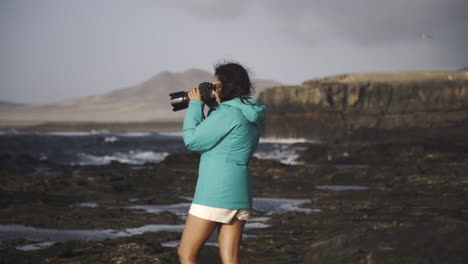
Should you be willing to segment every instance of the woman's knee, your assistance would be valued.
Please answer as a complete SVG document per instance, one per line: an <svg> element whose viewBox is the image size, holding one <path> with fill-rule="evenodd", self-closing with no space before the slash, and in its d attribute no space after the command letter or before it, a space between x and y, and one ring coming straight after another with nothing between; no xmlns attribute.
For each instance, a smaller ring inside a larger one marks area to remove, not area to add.
<svg viewBox="0 0 468 264"><path fill-rule="evenodd" d="M239 263L238 252L229 252L223 251L220 249L219 253L223 264L235 264Z"/></svg>
<svg viewBox="0 0 468 264"><path fill-rule="evenodd" d="M196 263L197 259L197 254L196 254L192 251L191 251L179 246L178 250L177 251L179 259L182 264L189 263Z"/></svg>

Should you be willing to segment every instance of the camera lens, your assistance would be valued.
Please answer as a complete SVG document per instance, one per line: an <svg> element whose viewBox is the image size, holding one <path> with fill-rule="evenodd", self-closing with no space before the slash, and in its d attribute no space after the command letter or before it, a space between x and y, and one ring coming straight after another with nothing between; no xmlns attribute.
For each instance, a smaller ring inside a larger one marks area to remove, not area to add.
<svg viewBox="0 0 468 264"><path fill-rule="evenodd" d="M179 91L181 92L177 92L169 94L170 98L171 96L170 102L173 107L173 111L178 111L187 108L190 100L188 96L188 93L184 91ZM203 102L208 103L209 103L215 100L215 98L212 92L215 88L216 87L213 83L209 82L204 82L199 84L199 88L202 99Z"/></svg>
<svg viewBox="0 0 468 264"><path fill-rule="evenodd" d="M188 93L183 91L179 92L177 92L169 94L170 98L171 96L170 102L173 107L173 111L178 111L184 109L188 107L189 100Z"/></svg>

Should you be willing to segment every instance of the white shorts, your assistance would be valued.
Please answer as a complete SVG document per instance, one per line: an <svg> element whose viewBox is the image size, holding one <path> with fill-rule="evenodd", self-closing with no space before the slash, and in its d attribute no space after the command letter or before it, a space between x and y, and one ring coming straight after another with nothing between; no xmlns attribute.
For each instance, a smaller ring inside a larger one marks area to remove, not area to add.
<svg viewBox="0 0 468 264"><path fill-rule="evenodd" d="M237 218L240 220L248 220L250 217L250 210L246 209L232 209L220 208L208 206L192 203L191 208L190 206L189 214L208 220L227 224L231 222L235 216Z"/></svg>

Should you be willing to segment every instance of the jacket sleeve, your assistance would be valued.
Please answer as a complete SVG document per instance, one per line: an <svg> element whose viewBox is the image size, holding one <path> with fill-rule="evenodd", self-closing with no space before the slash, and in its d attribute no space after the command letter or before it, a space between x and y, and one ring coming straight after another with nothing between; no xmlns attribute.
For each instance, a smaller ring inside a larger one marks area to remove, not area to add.
<svg viewBox="0 0 468 264"><path fill-rule="evenodd" d="M203 121L203 102L199 100L191 100L184 119L183 128L183 138L185 146L192 151L205 151L210 149L213 147L234 128L233 124L233 120L224 114L220 110L212 111L210 115Z"/></svg>

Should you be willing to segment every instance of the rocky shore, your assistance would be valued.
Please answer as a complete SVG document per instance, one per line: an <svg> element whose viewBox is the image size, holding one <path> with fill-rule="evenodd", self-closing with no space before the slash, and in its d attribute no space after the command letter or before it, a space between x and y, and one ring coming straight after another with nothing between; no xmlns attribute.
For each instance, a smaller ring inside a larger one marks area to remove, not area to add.
<svg viewBox="0 0 468 264"><path fill-rule="evenodd" d="M331 144L300 143L304 150L295 165L287 165L271 160L253 159L252 166L255 202L276 198L302 202L293 211L294 203L280 211L273 212L271 208L256 207L242 243L240 263L466 263L468 259L466 248L468 241L468 149L466 144L394 144L347 141ZM197 174L198 154L171 154L159 164L129 165L116 162L103 166L64 166L23 156L0 155L0 233L3 237L0 249L0 263L178 263L176 249L183 223L183 213L194 190ZM60 239L57 230L89 230L96 235L111 229L102 239ZM50 234L51 239L33 240L19 237L5 231L9 228L21 230L27 227ZM210 243L202 250L201 263L219 263L217 247ZM167 205L181 205L180 213ZM152 211L147 208L163 208ZM155 231L151 227L162 228Z"/></svg>
<svg viewBox="0 0 468 264"><path fill-rule="evenodd" d="M395 72L385 73L343 75L308 81L298 86L277 87L263 91L260 96L269 111L263 134L267 137L321 139L292 144L300 154L293 164L284 164L275 160L253 159L251 163L254 194L253 218L247 223L241 247L241 263L367 263L468 263L468 136L468 74L464 72ZM7 263L178 263L177 248L196 183L199 155L195 153L171 153L161 163L125 164L113 161L104 165L64 165L26 155L13 155L0 152L0 264ZM55 131L100 130L123 131L180 131L180 123L155 123L133 124L66 123L28 124L17 128L21 131ZM215 234L201 252L200 263L220 263ZM97 138L87 144L106 143L106 138ZM4 130L12 124L0 124Z"/></svg>

